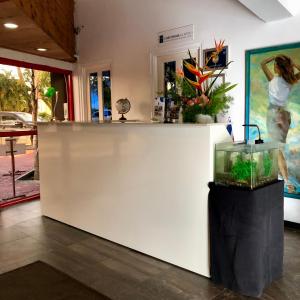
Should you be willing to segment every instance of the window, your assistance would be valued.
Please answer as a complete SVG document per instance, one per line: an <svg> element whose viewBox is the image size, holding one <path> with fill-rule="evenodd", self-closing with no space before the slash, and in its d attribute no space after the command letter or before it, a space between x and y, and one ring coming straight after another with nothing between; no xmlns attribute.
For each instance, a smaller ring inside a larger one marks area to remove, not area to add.
<svg viewBox="0 0 300 300"><path fill-rule="evenodd" d="M91 73L89 76L90 95L90 99L91 115L91 120L95 122L98 122L99 120L99 105L98 86L98 74L96 73Z"/></svg>
<svg viewBox="0 0 300 300"><path fill-rule="evenodd" d="M98 122L103 120L105 121L109 121L112 119L111 106L111 74L110 70L105 70L97 72L89 73L89 92L90 110L91 120L94 122Z"/></svg>
<svg viewBox="0 0 300 300"><path fill-rule="evenodd" d="M110 71L103 71L102 74L102 88L103 108L103 117L104 121L110 121L112 120L111 105L111 80Z"/></svg>
<svg viewBox="0 0 300 300"><path fill-rule="evenodd" d="M12 116L2 116L2 120L5 121L16 121L16 117Z"/></svg>
<svg viewBox="0 0 300 300"><path fill-rule="evenodd" d="M176 87L176 61L172 61L168 62L165 62L164 65L164 93L165 97L169 97L172 90L174 91Z"/></svg>

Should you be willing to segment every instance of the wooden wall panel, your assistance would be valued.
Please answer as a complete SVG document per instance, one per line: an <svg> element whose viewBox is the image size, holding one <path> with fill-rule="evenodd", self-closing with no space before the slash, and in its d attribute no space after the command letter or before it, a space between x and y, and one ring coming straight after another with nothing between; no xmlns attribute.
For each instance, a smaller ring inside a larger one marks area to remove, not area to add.
<svg viewBox="0 0 300 300"><path fill-rule="evenodd" d="M71 50L67 52L66 47L61 45L44 30L26 14L23 11L23 10L12 1L6 1L0 0L0 47L6 48L41 56L73 62L75 61L74 55L74 51ZM7 22L12 22L18 24L18 28L14 30L7 29L1 25ZM49 51L43 52L37 51L37 48L45 48ZM74 36L73 27L69 34L71 37ZM68 11L70 18L72 17L72 13ZM54 19L55 25L57 22ZM67 40L66 36L64 40ZM47 0L40 0L45 1Z"/></svg>
<svg viewBox="0 0 300 300"><path fill-rule="evenodd" d="M69 54L71 58L74 58L75 50L74 18L74 0L11 0L18 7L35 23L65 51Z"/></svg>

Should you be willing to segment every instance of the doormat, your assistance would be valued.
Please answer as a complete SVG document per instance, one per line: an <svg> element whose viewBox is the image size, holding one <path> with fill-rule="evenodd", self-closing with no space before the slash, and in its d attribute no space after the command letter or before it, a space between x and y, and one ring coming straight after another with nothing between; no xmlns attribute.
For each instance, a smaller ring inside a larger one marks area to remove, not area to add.
<svg viewBox="0 0 300 300"><path fill-rule="evenodd" d="M33 263L9 272L0 275L0 299L15 300L25 299L36 300L106 300L111 300L111 299L88 287L60 271L41 261L38 261Z"/></svg>

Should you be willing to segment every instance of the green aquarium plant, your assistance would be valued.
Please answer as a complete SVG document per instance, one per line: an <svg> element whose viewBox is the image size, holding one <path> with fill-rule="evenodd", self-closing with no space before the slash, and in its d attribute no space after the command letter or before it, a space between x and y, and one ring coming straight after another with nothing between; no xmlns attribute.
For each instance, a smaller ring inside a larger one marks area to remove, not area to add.
<svg viewBox="0 0 300 300"><path fill-rule="evenodd" d="M232 178L237 181L249 181L251 178L251 174L256 172L257 164L257 163L247 159L248 160L244 160L241 154L237 158L236 162L233 165L231 171Z"/></svg>
<svg viewBox="0 0 300 300"><path fill-rule="evenodd" d="M269 177L271 175L272 165L272 159L270 158L270 154L268 153L264 153L263 158L264 174L265 177Z"/></svg>

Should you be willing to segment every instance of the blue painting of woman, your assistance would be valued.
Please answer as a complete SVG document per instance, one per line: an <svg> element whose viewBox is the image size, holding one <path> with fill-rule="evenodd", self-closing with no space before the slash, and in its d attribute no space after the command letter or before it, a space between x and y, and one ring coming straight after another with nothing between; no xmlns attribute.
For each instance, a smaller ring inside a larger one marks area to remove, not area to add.
<svg viewBox="0 0 300 300"><path fill-rule="evenodd" d="M294 193L296 189L293 183L289 179L289 174L285 156L283 149L286 141L291 123L291 114L287 107L288 107L290 93L294 85L298 83L300 79L300 66L294 63L290 57L281 54L264 59L261 63L262 69L269 83L268 87L269 100L267 114L267 120L266 124L269 137L274 141L280 142L281 148L280 146L278 162L280 174L284 180L289 193ZM268 65L272 62L274 62L274 70L271 70Z"/></svg>

